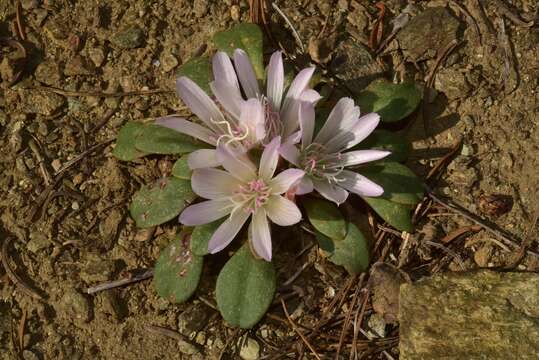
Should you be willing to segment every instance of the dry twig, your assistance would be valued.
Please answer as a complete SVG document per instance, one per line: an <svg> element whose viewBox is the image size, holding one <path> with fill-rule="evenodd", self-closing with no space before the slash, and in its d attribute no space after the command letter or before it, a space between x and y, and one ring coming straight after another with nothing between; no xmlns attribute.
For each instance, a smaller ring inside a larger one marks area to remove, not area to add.
<svg viewBox="0 0 539 360"><path fill-rule="evenodd" d="M99 285L87 288L85 292L88 294L93 294L102 291L126 285L131 284L145 280L153 277L153 269L149 269L142 272L142 273L135 275L131 275L125 278L100 284Z"/></svg>
<svg viewBox="0 0 539 360"><path fill-rule="evenodd" d="M8 276L13 283L25 294L31 297L37 299L42 300L45 298L31 287L27 284L14 272L9 263L8 256L8 246L11 241L11 237L6 237L2 245L2 257L1 255L2 264Z"/></svg>
<svg viewBox="0 0 539 360"><path fill-rule="evenodd" d="M307 339L299 329L291 318L289 314L286 306L284 300L281 299L281 301L282 307L286 317L288 320L293 329L300 337L305 344L316 358L317 360L321 360L320 356L318 354Z"/></svg>

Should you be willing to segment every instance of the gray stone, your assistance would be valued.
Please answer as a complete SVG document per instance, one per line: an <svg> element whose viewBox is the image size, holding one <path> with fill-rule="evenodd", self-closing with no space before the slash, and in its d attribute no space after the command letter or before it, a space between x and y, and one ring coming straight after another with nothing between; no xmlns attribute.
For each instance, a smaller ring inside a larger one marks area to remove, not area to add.
<svg viewBox="0 0 539 360"><path fill-rule="evenodd" d="M53 61L46 61L39 64L36 69L35 74L36 79L41 82L48 85L53 85L59 82L62 76L59 67L57 63Z"/></svg>
<svg viewBox="0 0 539 360"><path fill-rule="evenodd" d="M372 80L381 75L384 70L381 67L372 57L368 49L351 38L348 38L337 45L333 54L333 58L330 64L330 68L336 75L340 79L345 82L348 87L355 92L359 92L365 88Z"/></svg>
<svg viewBox="0 0 539 360"><path fill-rule="evenodd" d="M33 352L29 350L25 350L22 352L22 356L24 360L39 360L39 357Z"/></svg>
<svg viewBox="0 0 539 360"><path fill-rule="evenodd" d="M31 10L36 8L39 6L39 2L36 0L21 0L21 5L24 10Z"/></svg>
<svg viewBox="0 0 539 360"><path fill-rule="evenodd" d="M67 288L61 298L59 303L55 304L55 309L59 315L66 319L84 321L88 321L90 316L90 306L87 299L79 292L72 288Z"/></svg>
<svg viewBox="0 0 539 360"><path fill-rule="evenodd" d="M131 49L135 48L142 47L145 41L145 35L142 29L135 25L131 26L119 31L112 36L111 42L118 47L124 49Z"/></svg>
<svg viewBox="0 0 539 360"><path fill-rule="evenodd" d="M36 231L38 232L31 232L30 235L30 240L26 245L28 250L32 252L32 253L36 253L41 250L48 247L50 244L51 246L51 241L49 240L47 235L43 232L42 232Z"/></svg>
<svg viewBox="0 0 539 360"><path fill-rule="evenodd" d="M161 62L163 70L166 72L168 72L172 70L176 67L177 67L179 63L177 58L174 55L167 51L167 52L162 53L160 62Z"/></svg>
<svg viewBox="0 0 539 360"><path fill-rule="evenodd" d="M66 62L64 70L64 74L67 76L85 75L89 75L93 74L94 70L93 63L87 61L83 56L77 55Z"/></svg>
<svg viewBox="0 0 539 360"><path fill-rule="evenodd" d="M90 59L93 63L98 68L104 63L106 54L105 55L105 51L101 48L90 48L88 51L88 55Z"/></svg>
<svg viewBox="0 0 539 360"><path fill-rule="evenodd" d="M209 4L208 0L194 0L193 3L193 11L195 15L195 16L199 18L203 16L208 12Z"/></svg>
<svg viewBox="0 0 539 360"><path fill-rule="evenodd" d="M400 289L400 356L401 360L433 359L539 359L539 275L532 273L506 273L483 270L471 273L452 273L425 279L414 284L403 284Z"/></svg>
<svg viewBox="0 0 539 360"><path fill-rule="evenodd" d="M240 350L240 355L241 359L246 360L255 360L259 359L260 355L260 346L257 341L251 338L247 338L245 342L241 339L240 341L244 342L244 343Z"/></svg>
<svg viewBox="0 0 539 360"><path fill-rule="evenodd" d="M431 7L411 19L407 25L396 35L404 55L410 60L415 62L436 57L438 52L442 50L453 40L457 38L457 30L459 26L459 22L445 7Z"/></svg>
<svg viewBox="0 0 539 360"><path fill-rule="evenodd" d="M445 94L450 101L467 97L471 90L471 87L468 83L464 74L456 69L450 68L445 68L438 71L436 76L435 83L435 88L439 91Z"/></svg>
<svg viewBox="0 0 539 360"><path fill-rule="evenodd" d="M50 116L56 113L65 103L65 98L61 96L51 92L40 90L26 90L20 89L20 96L23 102L23 106L26 112L33 113L42 114L40 115Z"/></svg>

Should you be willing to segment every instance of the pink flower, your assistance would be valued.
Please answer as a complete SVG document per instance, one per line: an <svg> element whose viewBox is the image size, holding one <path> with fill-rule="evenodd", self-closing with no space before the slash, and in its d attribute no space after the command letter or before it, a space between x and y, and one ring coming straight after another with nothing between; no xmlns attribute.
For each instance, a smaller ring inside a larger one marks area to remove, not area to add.
<svg viewBox="0 0 539 360"><path fill-rule="evenodd" d="M363 196L373 197L382 195L384 189L364 176L345 168L384 158L391 153L387 151L371 150L344 151L353 147L369 136L379 123L379 115L375 113L370 113L360 117L360 111L351 98L341 98L329 115L325 123L313 141L315 118L314 105L307 103L303 103L300 108L299 115L301 126L301 144L300 149L291 143L282 144L280 151L282 156L297 167L305 171L305 175L298 187L297 194L303 194L315 190L327 199L339 204L345 202L350 192Z"/></svg>
<svg viewBox="0 0 539 360"><path fill-rule="evenodd" d="M259 168L246 158L239 158L235 155L224 145L218 145L216 152L216 158L225 170L212 168L194 169L191 181L192 189L198 195L209 200L189 206L180 214L180 222L185 225L194 226L209 223L226 216L229 216L217 229L209 241L209 253L215 253L226 247L235 237L250 217L249 240L256 254L267 261L271 261L272 253L272 246L270 232L270 221L282 226L293 225L301 220L301 213L297 206L291 201L282 196L288 189L304 175L304 171L297 169L287 169L274 176L279 157L280 137L276 137L265 148L261 156Z"/></svg>
<svg viewBox="0 0 539 360"><path fill-rule="evenodd" d="M198 139L216 147L218 144L225 143L236 153L242 153L257 145L271 141L274 137L280 135L286 139L299 129L298 112L301 102L315 103L321 96L315 91L307 87L314 71L314 67L303 69L292 82L284 99L284 71L281 53L275 51L270 60L267 72L267 86L266 95L261 92L251 63L246 53L240 49L234 51L233 62L225 52L217 52L212 60L214 79L210 86L219 106L195 83L187 77L180 77L177 81L177 91L180 98L203 123L199 124L174 116L165 117L157 120L157 124L170 128ZM189 155L189 164L192 169L218 166L215 149L205 149L196 151Z"/></svg>

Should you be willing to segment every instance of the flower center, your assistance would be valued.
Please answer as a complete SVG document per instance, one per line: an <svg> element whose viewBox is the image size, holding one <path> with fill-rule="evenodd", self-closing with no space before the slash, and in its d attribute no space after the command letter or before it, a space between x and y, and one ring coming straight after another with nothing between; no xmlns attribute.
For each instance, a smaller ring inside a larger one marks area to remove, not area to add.
<svg viewBox="0 0 539 360"><path fill-rule="evenodd" d="M241 185L239 187L235 194L233 201L239 204L244 204L247 206L245 208L247 212L254 213L257 209L261 207L266 203L269 198L271 194L269 186L261 179L256 179Z"/></svg>
<svg viewBox="0 0 539 360"><path fill-rule="evenodd" d="M333 183L339 182L338 175L344 170L344 166L342 164L342 155L339 153L328 154L326 147L321 144L316 143L312 143L302 151L300 157L300 167L310 176L316 179L323 180L327 180Z"/></svg>
<svg viewBox="0 0 539 360"><path fill-rule="evenodd" d="M266 136L264 140L264 144L268 143L275 137L281 134L282 130L282 124L279 111L275 111L270 103L266 97L262 97L261 99L264 109L264 121L266 133Z"/></svg>

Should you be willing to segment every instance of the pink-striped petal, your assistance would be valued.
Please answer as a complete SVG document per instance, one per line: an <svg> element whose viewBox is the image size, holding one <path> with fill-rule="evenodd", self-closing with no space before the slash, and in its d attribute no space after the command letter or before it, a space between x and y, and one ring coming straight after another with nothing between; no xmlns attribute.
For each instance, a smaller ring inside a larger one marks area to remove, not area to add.
<svg viewBox="0 0 539 360"><path fill-rule="evenodd" d="M300 96L300 100L303 102L307 102L313 105L314 106L322 97L316 90L312 89L306 89Z"/></svg>
<svg viewBox="0 0 539 360"><path fill-rule="evenodd" d="M233 176L242 181L246 182L252 180L256 177L256 168L254 164L244 155L240 155L236 153L232 153L226 146L219 145L217 149L217 161Z"/></svg>
<svg viewBox="0 0 539 360"><path fill-rule="evenodd" d="M215 122L224 121L222 113L210 97L195 83L190 79L186 77L180 77L176 83L178 95L194 114L198 116L210 129L217 130L220 128L214 124Z"/></svg>
<svg viewBox="0 0 539 360"><path fill-rule="evenodd" d="M179 132L190 136L203 141L207 143L215 146L216 142L216 138L213 132L207 128L198 124L192 122L179 117L171 116L159 118L155 121L155 124L172 129Z"/></svg>
<svg viewBox="0 0 539 360"><path fill-rule="evenodd" d="M198 169L193 171L191 179L191 185L194 192L201 197L208 199L217 199L232 196L235 191L239 189L241 183L235 178L227 172L222 170L211 168L204 168L202 169Z"/></svg>
<svg viewBox="0 0 539 360"><path fill-rule="evenodd" d="M354 172L346 170L343 170L339 176L344 180L339 183L342 187L352 192L362 196L376 197L382 195L384 191L382 187L367 178L366 177Z"/></svg>
<svg viewBox="0 0 539 360"><path fill-rule="evenodd" d="M180 223L189 226L203 225L214 221L223 217L231 213L234 205L229 199L222 199L218 200L211 200L198 203L190 206L183 210L179 218Z"/></svg>
<svg viewBox="0 0 539 360"><path fill-rule="evenodd" d="M219 81L215 81L210 83L210 87L213 93L219 102L227 112L231 114L235 119L239 119L241 111L241 105L245 102L242 97L238 89L231 85L224 82Z"/></svg>
<svg viewBox="0 0 539 360"><path fill-rule="evenodd" d="M310 177L306 176L303 176L298 184L296 189L295 194L299 195L303 195L309 193L310 193L314 190L314 186L313 182Z"/></svg>
<svg viewBox="0 0 539 360"><path fill-rule="evenodd" d="M282 58L282 55L280 51L275 51L272 55L269 62L267 74L267 96L273 110L274 111L279 111L281 104L283 94L284 86L284 70Z"/></svg>
<svg viewBox="0 0 539 360"><path fill-rule="evenodd" d="M234 52L234 61L239 79L245 94L249 98L256 98L260 93L258 82L252 65L248 56L245 51L237 48Z"/></svg>
<svg viewBox="0 0 539 360"><path fill-rule="evenodd" d="M375 161L384 158L392 153L388 151L376 150L359 150L355 151L351 151L346 153L341 153L341 161L340 166L350 166L362 164L368 162Z"/></svg>
<svg viewBox="0 0 539 360"><path fill-rule="evenodd" d="M217 160L216 155L216 149L201 149L193 152L188 155L188 163L189 167L193 170L203 168L211 168L220 166L220 164Z"/></svg>
<svg viewBox="0 0 539 360"><path fill-rule="evenodd" d="M299 127L298 114L302 94L306 89L313 74L315 69L314 67L312 67L301 70L291 84L282 106L280 114L284 127L283 136L286 137L288 136Z"/></svg>
<svg viewBox="0 0 539 360"><path fill-rule="evenodd" d="M217 229L212 236L208 244L208 249L209 253L213 254L218 252L225 248L235 237L241 229L247 220L251 213L244 211L243 209L239 209L233 212L228 219L223 222Z"/></svg>
<svg viewBox="0 0 539 360"><path fill-rule="evenodd" d="M257 255L267 261L271 261L272 253L272 244L269 224L265 210L262 208L256 211L253 215L251 223L249 228L250 238L253 249Z"/></svg>
<svg viewBox="0 0 539 360"><path fill-rule="evenodd" d="M276 136L270 143L266 145L260 159L260 163L259 172L260 177L266 181L270 181L273 176L277 166L279 158L280 136Z"/></svg>
<svg viewBox="0 0 539 360"><path fill-rule="evenodd" d="M332 110L327 119L314 140L316 143L325 144L333 138L349 131L355 124L360 114L359 107L354 106L354 101L349 98L341 98Z"/></svg>
<svg viewBox="0 0 539 360"><path fill-rule="evenodd" d="M305 102L301 104L299 111L299 121L300 121L302 140L301 138L303 148L311 144L314 132L315 124L315 114L314 105Z"/></svg>
<svg viewBox="0 0 539 360"><path fill-rule="evenodd" d="M339 205L345 202L349 194L346 190L336 185L332 184L327 181L321 180L313 180L314 189L321 195L325 198Z"/></svg>
<svg viewBox="0 0 539 360"><path fill-rule="evenodd" d="M214 78L216 82L225 83L232 86L237 89L238 93L240 92L239 84L235 70L231 60L229 56L225 52L219 51L212 57L212 65Z"/></svg>
<svg viewBox="0 0 539 360"><path fill-rule="evenodd" d="M242 128L247 129L249 137L252 142L258 142L265 138L265 123L264 110L262 104L259 100L255 98L251 98L243 103L241 109L241 114L239 122Z"/></svg>
<svg viewBox="0 0 539 360"><path fill-rule="evenodd" d="M279 150L280 155L289 162L296 166L299 166L300 157L301 155L299 149L291 143L284 143L286 144L282 144Z"/></svg>
<svg viewBox="0 0 539 360"><path fill-rule="evenodd" d="M274 223L281 226L289 226L298 223L301 219L301 213L299 209L295 203L291 201L280 195L271 195L264 207L266 211L268 216L271 220Z"/></svg>
<svg viewBox="0 0 539 360"><path fill-rule="evenodd" d="M338 135L327 142L326 145L329 152L339 152L351 148L359 143L372 133L377 126L380 120L379 114L374 113L370 113L359 118L353 128L346 132L342 132Z"/></svg>
<svg viewBox="0 0 539 360"><path fill-rule="evenodd" d="M300 180L304 176L305 172L299 169L286 169L280 173L270 181L268 185L271 189L271 194L280 194L284 193L290 189L290 187Z"/></svg>

